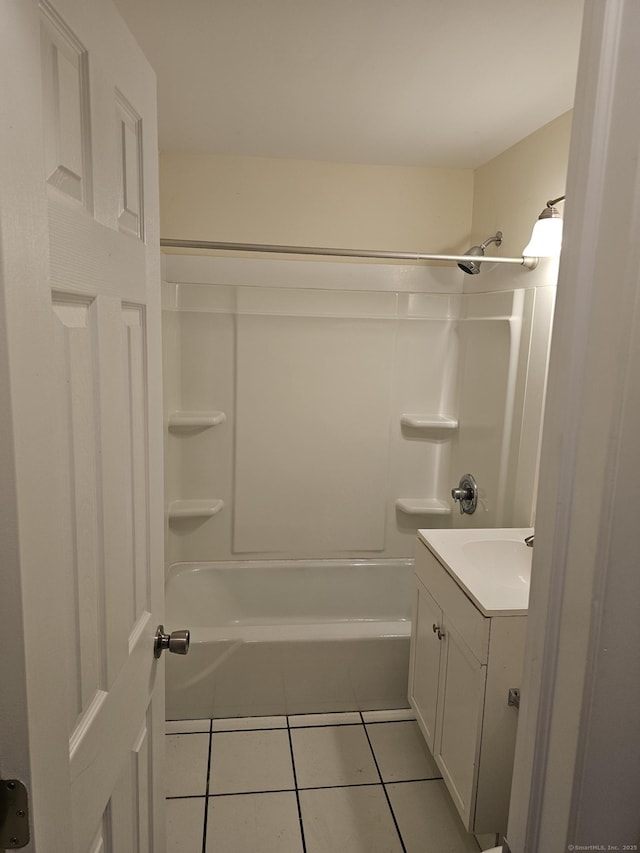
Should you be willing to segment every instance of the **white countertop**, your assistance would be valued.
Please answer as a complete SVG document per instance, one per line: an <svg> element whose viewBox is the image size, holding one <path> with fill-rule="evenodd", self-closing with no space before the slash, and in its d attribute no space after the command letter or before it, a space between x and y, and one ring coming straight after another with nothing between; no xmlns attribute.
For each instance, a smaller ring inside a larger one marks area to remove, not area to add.
<svg viewBox="0 0 640 853"><path fill-rule="evenodd" d="M491 529L418 530L419 537L467 595L486 616L526 615L528 608L532 549L524 544L524 538L533 534L533 528L489 528Z"/></svg>

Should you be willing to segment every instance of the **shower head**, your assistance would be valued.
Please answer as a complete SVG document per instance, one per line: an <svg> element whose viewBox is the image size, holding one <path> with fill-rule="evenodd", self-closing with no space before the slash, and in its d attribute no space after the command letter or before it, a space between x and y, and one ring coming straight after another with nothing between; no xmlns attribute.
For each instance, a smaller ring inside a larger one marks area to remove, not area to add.
<svg viewBox="0 0 640 853"><path fill-rule="evenodd" d="M468 274L474 275L480 273L480 261L476 261L472 258L484 256L484 250L489 244L494 243L499 247L502 241L502 231L497 231L495 235L485 240L481 245L473 247L463 254L469 257L469 261L458 263L459 268Z"/></svg>

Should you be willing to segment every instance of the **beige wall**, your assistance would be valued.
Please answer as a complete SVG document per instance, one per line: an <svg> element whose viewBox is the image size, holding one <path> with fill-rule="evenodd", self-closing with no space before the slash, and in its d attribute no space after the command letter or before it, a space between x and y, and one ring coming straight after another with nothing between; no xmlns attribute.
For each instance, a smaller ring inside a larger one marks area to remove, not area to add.
<svg viewBox="0 0 640 853"><path fill-rule="evenodd" d="M532 225L548 198L564 194L572 113L568 112L529 136L476 170L361 165L165 152L160 156L161 228L163 236L190 239L343 247L399 251L446 252L464 251L472 243L478 243L499 229L505 234L500 254L518 256L528 241ZM480 286L479 277L466 277L465 284Z"/></svg>
<svg viewBox="0 0 640 853"><path fill-rule="evenodd" d="M473 201L472 236L475 245L500 229L503 233L503 241L499 254L518 257L529 240L533 224L549 199L563 195L565 191L572 110L544 126L475 171ZM558 209L563 213L562 202Z"/></svg>
<svg viewBox="0 0 640 853"><path fill-rule="evenodd" d="M398 251L435 252L455 252L467 249L470 232L473 196L473 170L377 166L164 152L160 159L161 232L164 237L205 240L357 248Z"/></svg>

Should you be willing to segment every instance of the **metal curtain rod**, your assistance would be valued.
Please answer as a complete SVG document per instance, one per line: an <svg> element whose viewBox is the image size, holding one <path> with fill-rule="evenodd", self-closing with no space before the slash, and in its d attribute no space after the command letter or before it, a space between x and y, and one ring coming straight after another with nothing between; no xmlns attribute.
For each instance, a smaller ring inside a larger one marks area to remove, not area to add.
<svg viewBox="0 0 640 853"><path fill-rule="evenodd" d="M188 240L161 238L160 245L164 247L192 249L219 250L266 253L345 257L371 259L460 262L469 260L469 255L414 253L404 252L388 252L369 250L357 250L337 248L308 247L281 245ZM479 256L473 259L478 263L502 263L522 265L529 269L534 269L539 259L523 257L516 258L483 256Z"/></svg>

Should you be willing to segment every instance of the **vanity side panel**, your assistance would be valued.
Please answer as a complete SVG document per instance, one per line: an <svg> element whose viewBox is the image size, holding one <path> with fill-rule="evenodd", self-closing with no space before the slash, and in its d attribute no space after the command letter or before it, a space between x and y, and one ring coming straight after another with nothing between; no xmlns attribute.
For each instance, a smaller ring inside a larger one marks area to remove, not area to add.
<svg viewBox="0 0 640 853"><path fill-rule="evenodd" d="M414 570L419 579L427 588L450 622L455 628L469 648L483 665L487 662L489 638L489 618L484 617L427 547L419 539L416 545L416 554Z"/></svg>
<svg viewBox="0 0 640 853"><path fill-rule="evenodd" d="M527 620L526 616L495 617L491 619L485 700L485 708L479 764L474 833L506 833L518 717L518 709L507 704L509 688L521 688L525 637Z"/></svg>

